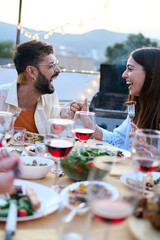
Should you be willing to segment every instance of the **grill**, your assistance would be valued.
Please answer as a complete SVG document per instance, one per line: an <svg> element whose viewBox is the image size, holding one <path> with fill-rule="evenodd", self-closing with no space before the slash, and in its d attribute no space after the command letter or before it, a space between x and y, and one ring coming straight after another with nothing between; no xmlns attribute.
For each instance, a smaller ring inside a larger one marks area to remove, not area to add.
<svg viewBox="0 0 160 240"><path fill-rule="evenodd" d="M122 78L122 74L125 69L125 65L117 65L101 64L100 69L100 81L99 92L94 95L91 101L89 108L89 110L95 112L97 118L104 118L100 120L104 123L105 119L109 118L110 119L117 119L114 124L113 128L117 126L121 123L123 119L125 119L127 114L123 105L126 100L127 100L128 94L128 86L126 85L126 81Z"/></svg>

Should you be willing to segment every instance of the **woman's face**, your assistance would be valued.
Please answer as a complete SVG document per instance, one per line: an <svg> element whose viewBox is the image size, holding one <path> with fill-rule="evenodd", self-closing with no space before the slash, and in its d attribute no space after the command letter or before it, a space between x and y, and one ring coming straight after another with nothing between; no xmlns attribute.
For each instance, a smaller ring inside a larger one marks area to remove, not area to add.
<svg viewBox="0 0 160 240"><path fill-rule="evenodd" d="M133 96L139 96L144 83L146 74L142 66L135 61L132 57L131 55L128 59L126 69L123 73L122 76L122 78L126 79L126 84L130 85L129 86L128 88L129 90L129 94Z"/></svg>

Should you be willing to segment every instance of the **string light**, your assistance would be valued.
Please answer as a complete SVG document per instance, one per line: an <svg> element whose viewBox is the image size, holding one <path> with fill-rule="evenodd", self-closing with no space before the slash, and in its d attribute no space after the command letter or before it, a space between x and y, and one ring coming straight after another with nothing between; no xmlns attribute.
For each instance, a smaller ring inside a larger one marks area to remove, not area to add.
<svg viewBox="0 0 160 240"><path fill-rule="evenodd" d="M38 39L36 40L40 39L40 35L43 35L44 39L47 39L54 34L52 33L56 31L54 30L60 29L62 34L66 34L66 31L65 30L68 24L71 24L71 22L68 22L64 24L48 31L46 31L40 32L35 34L27 31L22 27L21 26L20 24L17 25L17 29L20 30L21 35L22 34L24 34L24 36L30 39ZM104 9L106 10L108 8L109 0L106 0L106 2L103 6ZM83 23L81 18L78 25L80 29L81 28L82 28L84 24ZM97 19L95 14L93 14L92 19L92 21L96 21Z"/></svg>

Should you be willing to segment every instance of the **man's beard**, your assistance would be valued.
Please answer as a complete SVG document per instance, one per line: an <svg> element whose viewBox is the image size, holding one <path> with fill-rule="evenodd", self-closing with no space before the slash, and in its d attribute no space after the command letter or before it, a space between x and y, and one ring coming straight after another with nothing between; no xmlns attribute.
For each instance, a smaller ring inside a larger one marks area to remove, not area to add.
<svg viewBox="0 0 160 240"><path fill-rule="evenodd" d="M36 90L40 92L40 93L44 95L45 94L51 94L55 91L54 87L50 87L50 80L49 80L43 75L39 69L38 70L39 74L37 79L35 83L35 86ZM53 77L52 75L51 79ZM56 73L55 75L57 75Z"/></svg>

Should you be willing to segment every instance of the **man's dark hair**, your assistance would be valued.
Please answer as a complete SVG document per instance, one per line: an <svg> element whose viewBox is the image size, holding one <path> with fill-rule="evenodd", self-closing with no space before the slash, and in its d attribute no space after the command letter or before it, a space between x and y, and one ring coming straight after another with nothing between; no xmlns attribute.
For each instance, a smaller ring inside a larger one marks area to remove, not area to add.
<svg viewBox="0 0 160 240"><path fill-rule="evenodd" d="M14 63L17 71L18 75L24 72L26 68L28 65L35 66L40 63L43 59L43 57L50 54L54 54L54 50L53 46L43 41L37 40L32 40L23 43L17 46L16 45L15 52L13 58Z"/></svg>

